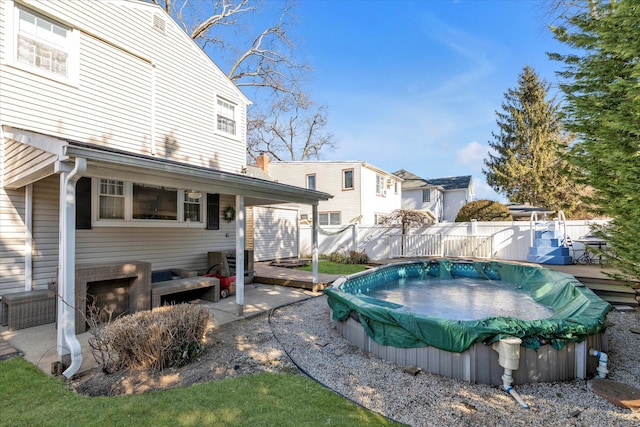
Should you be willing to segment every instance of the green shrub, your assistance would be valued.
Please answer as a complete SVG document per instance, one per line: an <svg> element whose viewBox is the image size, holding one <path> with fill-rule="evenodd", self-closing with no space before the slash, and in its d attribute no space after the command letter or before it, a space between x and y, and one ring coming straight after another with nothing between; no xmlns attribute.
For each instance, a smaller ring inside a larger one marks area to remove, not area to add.
<svg viewBox="0 0 640 427"><path fill-rule="evenodd" d="M478 221L511 221L512 217L507 207L497 202L488 200L477 200L464 205L459 211L455 220L457 222L468 222L474 219Z"/></svg>
<svg viewBox="0 0 640 427"><path fill-rule="evenodd" d="M346 262L348 264L368 264L370 260L369 256L363 251L350 251L349 256Z"/></svg>
<svg viewBox="0 0 640 427"><path fill-rule="evenodd" d="M210 312L207 306L195 304L179 304L165 306L149 311L143 311L121 317L107 324L91 330L93 337L88 340L94 357L105 372L114 372L125 368L144 369L152 371L159 371L169 367L181 366L201 354L204 349L204 337L210 325Z"/></svg>

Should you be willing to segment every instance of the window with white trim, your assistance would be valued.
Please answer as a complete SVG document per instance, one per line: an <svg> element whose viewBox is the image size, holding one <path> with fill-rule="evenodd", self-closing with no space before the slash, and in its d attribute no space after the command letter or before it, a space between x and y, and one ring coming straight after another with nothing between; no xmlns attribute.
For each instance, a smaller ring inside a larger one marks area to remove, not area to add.
<svg viewBox="0 0 640 427"><path fill-rule="evenodd" d="M378 225L383 224L385 219L387 215L384 214L374 213L374 224Z"/></svg>
<svg viewBox="0 0 640 427"><path fill-rule="evenodd" d="M201 222L201 213L202 211L201 202L202 194L197 197L191 197L189 192L185 192L183 201L184 207L184 220L194 222Z"/></svg>
<svg viewBox="0 0 640 427"><path fill-rule="evenodd" d="M354 175L354 170L352 169L347 169L343 170L343 190L353 190L354 188L354 183L353 179Z"/></svg>
<svg viewBox="0 0 640 427"><path fill-rule="evenodd" d="M427 203L431 202L431 190L429 189L425 189L427 190L422 190L422 201L423 203Z"/></svg>
<svg viewBox="0 0 640 427"><path fill-rule="evenodd" d="M339 212L323 212L318 214L319 225L340 225L341 223L341 213Z"/></svg>
<svg viewBox="0 0 640 427"><path fill-rule="evenodd" d="M236 136L236 105L232 103L221 98L217 98L217 129L222 132L232 135Z"/></svg>
<svg viewBox="0 0 640 427"><path fill-rule="evenodd" d="M385 181L384 177L380 175L376 175L376 194L378 195L382 195L382 196L386 195L385 186Z"/></svg>
<svg viewBox="0 0 640 427"><path fill-rule="evenodd" d="M133 182L101 178L95 179L97 192L97 209L95 225L155 224L168 226L172 224L177 226L195 223L204 226L204 205L202 201L202 193L192 190L186 190Z"/></svg>
<svg viewBox="0 0 640 427"><path fill-rule="evenodd" d="M306 176L307 184L307 189L314 190L316 190L316 175L314 174L310 174Z"/></svg>
<svg viewBox="0 0 640 427"><path fill-rule="evenodd" d="M13 31L14 36L12 44L9 48L14 64L28 70L68 82L74 82L77 78L77 58L79 47L78 32L65 25L31 10L21 7L16 7L16 11Z"/></svg>
<svg viewBox="0 0 640 427"><path fill-rule="evenodd" d="M123 220L124 218L125 197L124 192L124 182L122 181L106 179L101 179L99 187L99 210L98 219L110 219Z"/></svg>

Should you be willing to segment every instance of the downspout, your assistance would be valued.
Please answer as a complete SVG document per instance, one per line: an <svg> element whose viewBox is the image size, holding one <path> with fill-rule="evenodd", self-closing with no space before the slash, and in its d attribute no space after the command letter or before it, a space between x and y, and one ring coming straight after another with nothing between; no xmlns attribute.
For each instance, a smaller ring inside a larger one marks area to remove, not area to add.
<svg viewBox="0 0 640 427"><path fill-rule="evenodd" d="M86 158L75 158L75 167L71 170L65 165L60 162L56 162L56 168L61 172L60 183L60 218L59 233L60 237L59 248L59 278L58 289L59 293L58 347L59 355L64 356L70 353L71 363L63 373L65 377L70 378L80 369L82 362L82 348L75 334L75 316L76 312L75 281L75 211L76 200L75 186L86 170Z"/></svg>

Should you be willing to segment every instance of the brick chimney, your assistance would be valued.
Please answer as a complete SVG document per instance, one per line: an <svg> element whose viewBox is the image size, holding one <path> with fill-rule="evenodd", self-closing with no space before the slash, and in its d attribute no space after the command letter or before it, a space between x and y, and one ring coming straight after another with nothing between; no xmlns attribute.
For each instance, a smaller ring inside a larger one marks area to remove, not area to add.
<svg viewBox="0 0 640 427"><path fill-rule="evenodd" d="M256 164L265 174L269 175L269 157L263 152L261 152L259 156L256 159Z"/></svg>

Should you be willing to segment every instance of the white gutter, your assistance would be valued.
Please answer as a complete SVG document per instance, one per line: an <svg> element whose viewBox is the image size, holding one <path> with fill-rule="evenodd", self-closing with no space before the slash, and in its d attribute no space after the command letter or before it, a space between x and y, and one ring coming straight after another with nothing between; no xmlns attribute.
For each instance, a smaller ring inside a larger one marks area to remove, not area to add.
<svg viewBox="0 0 640 427"><path fill-rule="evenodd" d="M82 364L82 351L81 346L75 334L75 316L76 312L75 283L75 184L86 170L86 158L76 158L74 167L71 171L69 166L60 162L56 162L56 171L60 173L60 213L59 232L60 240L59 244L58 311L58 354L62 358L70 354L71 364L63 373L65 377L69 378L78 372Z"/></svg>
<svg viewBox="0 0 640 427"><path fill-rule="evenodd" d="M190 165L168 160L153 158L145 155L119 152L107 149L100 149L77 145L65 145L63 149L64 155L84 158L94 162L116 164L122 167L144 168L155 174L168 173L182 175L192 180L201 180L225 189L232 193L241 194L246 197L256 197L279 202L290 202L307 204L316 202L320 200L330 200L333 195L286 184L250 177L240 174L231 173L204 167Z"/></svg>

